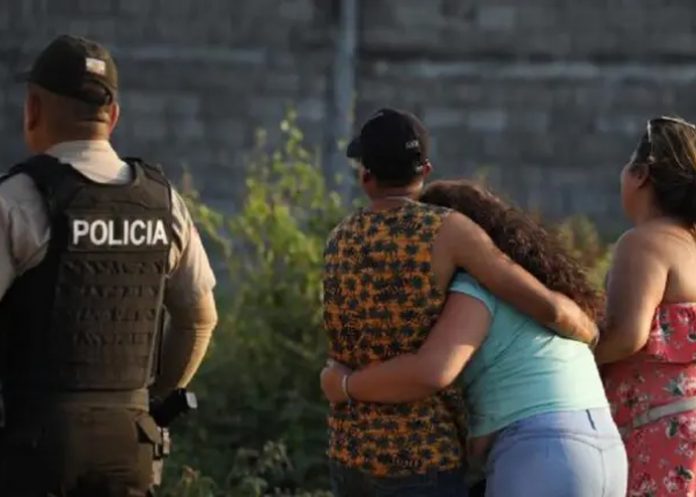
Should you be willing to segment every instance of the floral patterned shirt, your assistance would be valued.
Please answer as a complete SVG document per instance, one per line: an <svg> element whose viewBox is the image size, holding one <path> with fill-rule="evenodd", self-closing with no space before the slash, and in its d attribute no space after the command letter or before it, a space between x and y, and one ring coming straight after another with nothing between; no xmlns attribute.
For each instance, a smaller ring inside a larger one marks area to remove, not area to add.
<svg viewBox="0 0 696 497"><path fill-rule="evenodd" d="M439 315L445 296L437 286L431 266L432 246L436 235L449 211L443 208L411 202L394 209L383 211L362 210L343 221L332 233L325 252L324 310L331 357L355 369L418 349ZM329 419L329 457L338 462L378 476L398 476L458 468L463 462L461 416L464 412L462 395L453 388L423 400L409 404L391 405L358 403L333 406Z"/></svg>

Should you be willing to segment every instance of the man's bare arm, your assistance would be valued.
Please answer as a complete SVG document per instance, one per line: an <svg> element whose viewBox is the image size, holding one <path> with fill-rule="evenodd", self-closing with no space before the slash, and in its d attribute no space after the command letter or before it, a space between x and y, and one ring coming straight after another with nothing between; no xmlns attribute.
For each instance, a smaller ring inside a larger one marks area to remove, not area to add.
<svg viewBox="0 0 696 497"><path fill-rule="evenodd" d="M595 342L598 333L596 324L569 298L559 293L551 291L526 270L514 262L498 248L483 229L467 217L459 213L453 213L445 220L437 243L442 243L445 252L450 255L455 266L465 270L497 296L562 336L587 343Z"/></svg>
<svg viewBox="0 0 696 497"><path fill-rule="evenodd" d="M176 388L182 388L188 385L198 369L206 353L213 330L217 323L217 314L216 307L212 292L208 292L192 305L185 306L173 304L167 306L170 316L170 326L164 336L161 371L152 389L155 395L165 395Z"/></svg>

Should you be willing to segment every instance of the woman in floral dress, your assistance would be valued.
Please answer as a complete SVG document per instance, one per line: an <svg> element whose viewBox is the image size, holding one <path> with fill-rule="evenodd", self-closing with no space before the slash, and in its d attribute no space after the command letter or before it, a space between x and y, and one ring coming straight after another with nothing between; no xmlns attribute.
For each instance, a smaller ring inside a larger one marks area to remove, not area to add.
<svg viewBox="0 0 696 497"><path fill-rule="evenodd" d="M608 280L608 299L606 323L596 354L599 364L608 364L604 369L605 386L615 419L623 434L629 459L628 497L696 497L696 126L680 119L658 118L648 122L647 130L631 160L621 173L622 198L625 211L635 226L622 236L616 247L615 258Z"/></svg>

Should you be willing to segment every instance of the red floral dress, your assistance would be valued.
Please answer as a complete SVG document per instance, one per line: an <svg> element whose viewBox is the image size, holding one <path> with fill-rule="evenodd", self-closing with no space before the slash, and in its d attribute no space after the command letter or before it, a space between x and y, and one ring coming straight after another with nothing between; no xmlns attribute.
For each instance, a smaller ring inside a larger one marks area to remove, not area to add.
<svg viewBox="0 0 696 497"><path fill-rule="evenodd" d="M611 403L614 417L620 428L626 426L637 416L654 407L672 403L687 397L696 396L696 303L663 305L657 309L647 344L643 349L628 359L608 366L603 370L607 395ZM624 436L629 462L628 497L696 497L696 410L661 418L654 422L626 432Z"/></svg>

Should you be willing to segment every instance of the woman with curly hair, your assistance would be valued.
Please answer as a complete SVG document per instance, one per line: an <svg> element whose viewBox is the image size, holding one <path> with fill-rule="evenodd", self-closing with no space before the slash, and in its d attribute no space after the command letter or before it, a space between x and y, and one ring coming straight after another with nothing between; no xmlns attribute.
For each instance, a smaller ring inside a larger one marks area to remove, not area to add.
<svg viewBox="0 0 696 497"><path fill-rule="evenodd" d="M616 246L613 265L609 274L607 316L596 354L599 363L609 365L603 370L606 389L617 422L624 436L629 460L629 497L696 496L696 126L678 118L662 117L650 121L634 155L622 172L621 181L623 206L634 227L623 235Z"/></svg>
<svg viewBox="0 0 696 497"><path fill-rule="evenodd" d="M469 413L469 464L485 466L487 484L486 495L490 497L625 497L627 466L624 446L612 417L592 352L586 345L559 337L495 297L468 274L459 273L451 283L449 296L438 321L417 353L405 354L354 372L340 364L330 363L322 373L322 388L331 402L350 402L403 403L434 395L457 379L465 394ZM551 289L572 297L589 316L597 317L604 302L588 282L582 268L563 249L555 238L522 212L509 206L485 189L465 181L440 181L430 185L422 196L421 201L451 208L468 216L485 230L500 249Z"/></svg>

